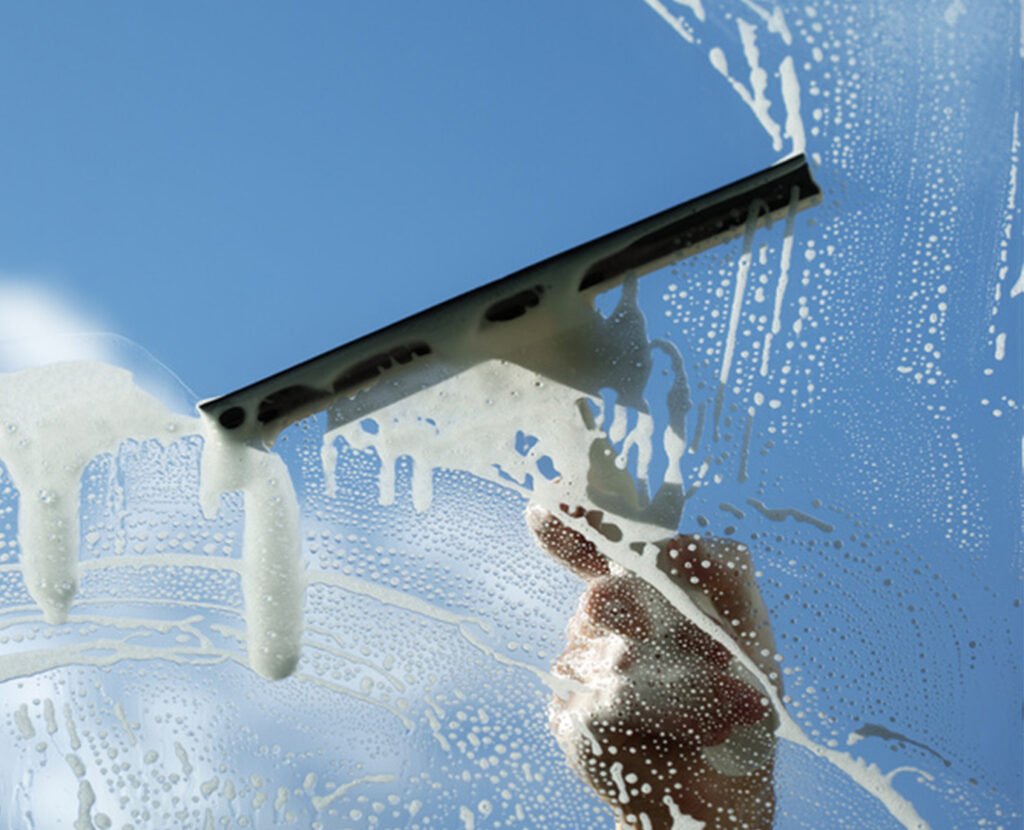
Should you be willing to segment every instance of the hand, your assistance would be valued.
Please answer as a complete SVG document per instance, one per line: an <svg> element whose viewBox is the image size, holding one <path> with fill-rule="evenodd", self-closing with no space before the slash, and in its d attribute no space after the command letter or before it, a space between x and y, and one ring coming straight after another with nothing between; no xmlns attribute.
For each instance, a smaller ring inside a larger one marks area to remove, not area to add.
<svg viewBox="0 0 1024 830"><path fill-rule="evenodd" d="M551 700L550 726L573 768L615 811L619 827L676 830L680 828L771 828L774 810L773 771L776 718L758 682L725 648L687 619L650 584L612 564L590 541L543 509L531 505L526 518L541 547L586 580L586 588L567 629L567 647L554 666L554 674L580 683L581 690ZM659 543L658 564L779 688L769 617L755 581L752 563L746 546L729 540L681 536ZM602 512L562 506L563 511L615 539L617 529L604 523Z"/></svg>

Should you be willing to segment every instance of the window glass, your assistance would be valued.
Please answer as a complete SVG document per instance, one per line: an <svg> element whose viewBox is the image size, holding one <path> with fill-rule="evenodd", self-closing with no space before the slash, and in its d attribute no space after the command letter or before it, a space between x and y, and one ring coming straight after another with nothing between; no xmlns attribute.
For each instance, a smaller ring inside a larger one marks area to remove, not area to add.
<svg viewBox="0 0 1024 830"><path fill-rule="evenodd" d="M517 320L476 322L459 349L420 357L395 370L414 394L389 395L389 371L280 434L271 453L237 442L188 413L181 387L141 351L122 345L89 363L60 362L0 375L0 681L4 712L0 813L10 827L188 827L457 828L512 827L1015 827L1021 820L1020 704L1021 260L1018 187L1020 70L1019 20L1007 4L849 8L847 4L649 2L681 49L702 50L724 96L739 96L777 155L807 152L825 199L812 209L763 218L755 208L739 237L600 293L550 292Z"/></svg>

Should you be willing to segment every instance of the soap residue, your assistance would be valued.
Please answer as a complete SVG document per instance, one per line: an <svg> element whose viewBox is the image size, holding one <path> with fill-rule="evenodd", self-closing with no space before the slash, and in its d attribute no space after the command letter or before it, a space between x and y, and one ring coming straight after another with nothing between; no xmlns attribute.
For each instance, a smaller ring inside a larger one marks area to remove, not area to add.
<svg viewBox="0 0 1024 830"><path fill-rule="evenodd" d="M300 563L298 504L287 468L277 455L230 441L215 425L175 413L135 384L130 371L92 362L67 362L0 375L0 458L18 492L18 544L25 586L51 625L66 622L78 587L81 480L87 465L98 456L114 452L126 441L170 443L187 436L203 436L203 509L215 513L220 492L239 489L244 493L246 513L242 558L249 656L252 667L265 677L278 678L291 673L298 659L302 620L303 580Z"/></svg>
<svg viewBox="0 0 1024 830"><path fill-rule="evenodd" d="M348 398L337 401L330 415L333 426L324 433L322 456L328 493L333 494L338 437L359 449L374 449L382 461L378 481L381 504L394 502L396 462L402 457L413 459L413 504L421 513L431 506L433 469L455 466L479 477L539 497L558 481L573 481L594 504L616 515L630 516L666 529L676 528L682 512L684 491L680 460L686 448L685 419L691 406L683 359L672 344L662 340L648 341L646 323L637 303L636 279L627 281L615 308L606 319L582 300L564 307L566 333L519 348L509 359L487 360L362 419L351 418ZM670 414L656 427L644 395L656 351L669 357L671 382L663 393ZM648 478L657 436L660 441L665 471L656 486ZM604 388L614 393L610 401L584 394L578 390ZM552 380L568 373L572 386ZM574 467L552 469L553 459ZM636 455L635 474L628 471L632 453ZM523 446L524 428L534 433ZM576 413L570 418L547 413Z"/></svg>
<svg viewBox="0 0 1024 830"><path fill-rule="evenodd" d="M583 517L559 516L603 552L624 572L634 574L655 588L680 614L728 650L739 665L757 681L779 718L775 735L822 757L879 800L904 827L920 830L929 827L910 802L897 791L888 777L875 765L815 742L789 713L771 680L699 606L699 594L681 590L657 565L657 543L676 522L657 522L644 510L611 510L612 501L625 506L637 482L620 466L600 464L602 459L614 458L610 432L617 419L603 430L590 414L600 403L572 388L506 360L489 361L375 413L373 421L352 421L325 432L322 454L328 488L333 487L339 437L358 449L374 449L381 460L380 496L388 504L395 498L394 463L403 456L413 460L413 500L419 510L429 506L432 474L436 470L462 470L480 478L520 490L534 502L555 513L559 504L593 504L595 493L614 495L599 502L613 531L605 524L598 533ZM535 440L528 453L516 452L517 425L532 424ZM560 474L546 477L537 462L545 455L554 460ZM621 306L635 301L635 295L625 295L619 310L626 317L631 311ZM750 255L751 224L744 247L744 258ZM603 377L603 383L613 389L614 377ZM635 342L622 349L635 351Z"/></svg>
<svg viewBox="0 0 1024 830"><path fill-rule="evenodd" d="M355 449L375 449L381 461L378 483L381 504L391 504L395 499L395 470L398 459L406 456L413 461L412 498L417 511L427 511L433 499L434 469L456 468L535 498L552 491L551 473L545 469L544 459L579 459L580 467L572 470L560 465L557 478L563 485L571 481L600 505L615 514L645 517L664 529L676 525L682 505L678 466L679 449L669 436L665 440L670 454L665 495L646 503L639 496L621 455L613 450L592 415L581 411L584 404L579 392L522 367L495 360L473 368L408 400L381 410L371 422L353 422L326 432L322 452L328 490L333 493L337 455L336 439L343 438ZM522 408L524 397L541 412L576 412L575 421L564 417L541 424L529 449L517 450L517 434L524 423L530 423ZM639 417L635 426L621 437L623 444L640 448L640 467L653 452L651 418Z"/></svg>
<svg viewBox="0 0 1024 830"><path fill-rule="evenodd" d="M19 492L18 521L21 560L26 586L50 624L64 623L78 586L79 506L82 473L89 462L98 455L113 452L123 440L157 440L166 442L195 429L188 419L172 414L156 400L134 386L130 373L99 364L65 363L0 376L0 457Z"/></svg>
<svg viewBox="0 0 1024 830"><path fill-rule="evenodd" d="M220 493L238 490L244 494L245 515L242 580L247 632L247 650L252 667L264 676L275 679L289 676L298 662L303 623L304 576L301 565L301 546L299 506L288 468L280 457L270 452L235 442L214 427L207 426L200 478L202 507L208 517L216 516Z"/></svg>
<svg viewBox="0 0 1024 830"><path fill-rule="evenodd" d="M790 140L790 155L802 153L806 146L805 130L800 109L800 83L793 56L787 52L793 48L793 36L781 8L774 4L771 11L751 0L743 0L744 4L760 21L769 35L774 35L787 51L774 69L774 61L766 67L758 41L759 24L727 13L725 19L734 18L741 47L741 54L748 70L748 80L746 84L732 73L725 49L733 45L733 39L725 39L722 46L715 45L706 50L709 62L751 111L768 136L775 151L783 150L783 138ZM651 9L691 46L706 48L707 42L702 36L714 37L717 33L714 25L709 25L703 7L697 3L692 9L696 24L687 17L674 15L660 0L643 0ZM784 112L783 126L773 114L773 101L769 94L769 86L778 77L777 93L781 96Z"/></svg>

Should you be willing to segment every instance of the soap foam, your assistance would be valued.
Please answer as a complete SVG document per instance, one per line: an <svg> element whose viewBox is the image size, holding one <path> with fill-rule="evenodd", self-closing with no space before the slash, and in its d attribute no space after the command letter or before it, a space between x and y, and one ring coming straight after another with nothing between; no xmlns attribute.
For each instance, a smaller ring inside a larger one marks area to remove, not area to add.
<svg viewBox="0 0 1024 830"><path fill-rule="evenodd" d="M222 492L242 491L246 514L241 568L250 666L266 677L282 677L293 671L299 656L305 578L300 565L300 521L296 495L283 460L262 448L239 443L210 423L175 415L133 384L130 373L108 366L81 363L56 365L0 377L0 455L19 491L20 562L29 591L51 623L66 619L78 581L78 505L82 474L89 461L128 440L170 442L186 435L202 435L201 501L208 516L216 512ZM672 497L670 510L657 510L637 497L636 483L615 453L602 422L602 402L539 371L527 354L520 363L498 359L488 361L374 414L375 428L362 421L347 423L325 433L323 453L329 488L333 481L338 437L358 448L375 449L382 459L382 500L393 499L394 461L404 456L414 460L417 507L428 509L434 469L456 469L519 491L553 513L561 503L592 504L597 494L620 539L599 534L583 520L565 516L565 522L599 547L621 572L643 579L689 621L724 646L764 692L778 715L777 735L825 759L879 799L906 828L928 826L876 766L813 742L787 711L769 678L699 606L698 602L656 566L657 542L677 525L683 500ZM612 366L595 359L592 365L602 384L636 406L637 365L649 367L649 355L634 342L643 330L633 290L626 290L616 316L631 343L604 342L610 330L596 313L577 331L576 358L590 337L593 351L630 356ZM622 411L612 411L606 420L625 445L636 445L646 460L655 434L651 423L641 417L631 432ZM683 437L674 429L662 442L677 464ZM525 453L517 449L517 433L527 423L537 439ZM114 655L146 657L147 649L119 644ZM545 474L544 459L554 462L558 475ZM678 468L665 478L679 479Z"/></svg>
<svg viewBox="0 0 1024 830"><path fill-rule="evenodd" d="M51 624L64 622L78 586L79 506L82 473L94 456L115 451L122 441L155 439L165 443L188 431L193 422L168 411L160 402L134 386L130 372L96 363L63 363L0 376L0 457L20 494L18 519L21 560L27 588Z"/></svg>
<svg viewBox="0 0 1024 830"><path fill-rule="evenodd" d="M592 412L600 407L600 401L509 361L494 359L376 412L373 425L355 421L325 432L323 454L327 486L333 486L337 450L334 443L340 437L357 449L375 449L382 461L382 499L394 500L394 462L403 456L413 460L416 481L427 481L425 472L436 469L463 470L485 480L516 489L591 541L622 573L635 575L654 588L684 617L728 650L741 668L760 687L777 715L776 736L823 758L880 801L903 827L924 830L929 826L877 766L812 741L788 711L770 677L698 606L699 598L682 589L657 566L658 541L665 539L669 523L657 521L650 511L634 508L611 510L611 503L628 506L636 485L631 475L618 466L599 463L610 456L610 435L598 426ZM561 514L559 504L579 505L594 504L594 493L615 494L601 499L608 523L612 521L622 536L615 542L592 528L585 519ZM516 451L516 433L522 424L529 424L537 441L525 455ZM541 474L536 463L544 454L553 459L560 475L552 479ZM625 397L626 390L616 388L613 372L602 383ZM635 352L636 343L622 345L622 352ZM629 292L623 301L635 303L635 293ZM575 330L585 339L587 326ZM623 422L613 417L610 430ZM623 317L630 318L630 309L621 309ZM600 331L596 321L589 331ZM626 439L621 430L613 437Z"/></svg>
<svg viewBox="0 0 1024 830"><path fill-rule="evenodd" d="M305 585L301 564L301 542L298 500L286 465L278 455L231 440L211 422L207 421L201 467L201 501L207 517L216 515L220 493L234 491L243 492L245 510L242 580L247 633L247 649L251 666L260 674L274 680L290 675L298 662L303 623L302 614Z"/></svg>
<svg viewBox="0 0 1024 830"><path fill-rule="evenodd" d="M288 470L279 456L231 441L212 423L176 414L135 384L130 372L113 366L89 362L67 362L0 375L0 458L19 492L18 529L21 568L27 589L50 624L66 621L78 587L81 477L87 465L99 455L115 452L123 442L156 440L165 446L185 436L203 436L202 493L208 512L214 512L221 491L242 490L246 509L242 569L250 663L262 675L275 679L291 673L298 659L302 624L303 577L301 571L298 503Z"/></svg>

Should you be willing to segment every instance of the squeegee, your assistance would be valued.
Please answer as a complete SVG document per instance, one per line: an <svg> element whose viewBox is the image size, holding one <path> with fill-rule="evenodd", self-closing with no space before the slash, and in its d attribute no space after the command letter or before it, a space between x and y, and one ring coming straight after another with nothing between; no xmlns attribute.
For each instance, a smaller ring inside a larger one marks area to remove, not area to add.
<svg viewBox="0 0 1024 830"><path fill-rule="evenodd" d="M199 403L201 412L241 440L260 440L269 445L281 430L302 418L330 408L333 426L354 420L488 359L512 359L522 344L542 342L555 335L571 341L571 321L580 319L579 304L592 306L595 296L625 281L678 261L743 233L745 229L820 201L820 191L812 177L806 158L800 155L503 277L223 396ZM571 364L568 377L558 379L572 385ZM592 395L599 390L581 389Z"/></svg>

